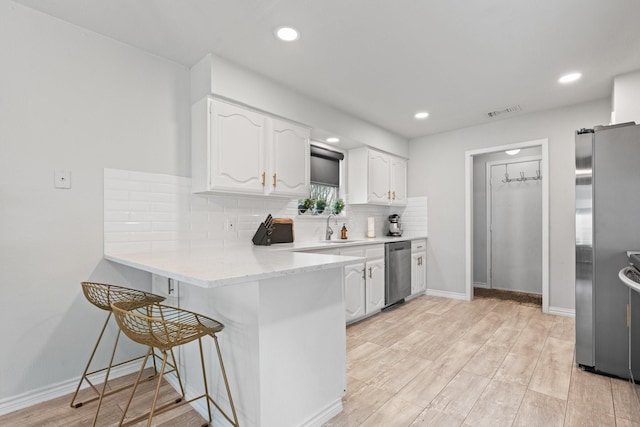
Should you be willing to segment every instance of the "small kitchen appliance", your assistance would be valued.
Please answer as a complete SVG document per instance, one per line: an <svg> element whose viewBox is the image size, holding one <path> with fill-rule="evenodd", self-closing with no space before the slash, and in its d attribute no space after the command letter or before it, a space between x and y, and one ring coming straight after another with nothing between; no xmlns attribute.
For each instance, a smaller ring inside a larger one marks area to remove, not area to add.
<svg viewBox="0 0 640 427"><path fill-rule="evenodd" d="M400 222L400 216L397 214L393 214L388 216L388 235L391 236L401 236L403 231L402 226Z"/></svg>

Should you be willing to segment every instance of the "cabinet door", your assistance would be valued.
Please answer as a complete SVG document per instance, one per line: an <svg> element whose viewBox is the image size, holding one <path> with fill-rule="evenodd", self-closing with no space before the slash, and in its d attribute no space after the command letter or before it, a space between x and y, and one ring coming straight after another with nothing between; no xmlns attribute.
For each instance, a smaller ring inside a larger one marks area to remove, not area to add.
<svg viewBox="0 0 640 427"><path fill-rule="evenodd" d="M364 275L365 263L358 263L356 264L349 265L344 268L344 292L346 316L347 323L365 315L365 282Z"/></svg>
<svg viewBox="0 0 640 427"><path fill-rule="evenodd" d="M422 292L426 289L426 252L417 252L412 254L412 268L411 275L412 279L411 284L411 295L416 294Z"/></svg>
<svg viewBox="0 0 640 427"><path fill-rule="evenodd" d="M391 192L389 179L390 159L388 155L373 150L369 150L368 159L368 190L367 197L368 203L388 205L391 197Z"/></svg>
<svg viewBox="0 0 640 427"><path fill-rule="evenodd" d="M273 119L273 126L271 142L271 166L268 187L271 194L283 195L295 197L308 197L309 192L310 164L309 144L310 130L301 126L281 120Z"/></svg>
<svg viewBox="0 0 640 427"><path fill-rule="evenodd" d="M385 299L385 275L384 271L385 265L384 259L377 259L379 260L367 261L366 266L366 314L382 309L384 307Z"/></svg>
<svg viewBox="0 0 640 427"><path fill-rule="evenodd" d="M391 191L391 205L407 205L407 160L393 157L391 160L391 170L390 177L391 183L390 187Z"/></svg>
<svg viewBox="0 0 640 427"><path fill-rule="evenodd" d="M266 181L265 141L266 137L266 118L262 114L237 106L211 99L210 135L211 139L209 156L210 176L210 184L211 190L258 194L263 194Z"/></svg>
<svg viewBox="0 0 640 427"><path fill-rule="evenodd" d="M163 304L180 307L180 302L179 293L180 283L179 281L155 274L152 274L152 281L151 292L165 298Z"/></svg>

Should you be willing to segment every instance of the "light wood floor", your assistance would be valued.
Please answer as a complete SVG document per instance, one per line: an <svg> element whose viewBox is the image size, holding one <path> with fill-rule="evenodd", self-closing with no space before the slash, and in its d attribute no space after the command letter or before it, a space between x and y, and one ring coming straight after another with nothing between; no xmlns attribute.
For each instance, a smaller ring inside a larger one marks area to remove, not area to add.
<svg viewBox="0 0 640 427"><path fill-rule="evenodd" d="M0 417L0 427L56 427L91 426L93 421L97 404L93 402L77 408L70 408L71 394L8 414ZM158 427L193 427L200 426L206 423L205 419L189 405L184 405L177 409L155 416L152 425ZM98 420L97 426L117 426L130 394L130 388L107 397L103 401ZM149 411L155 389L156 381L147 381L139 386L132 404L127 414L127 419L132 419ZM171 386L163 380L158 405L170 402L180 396ZM112 388L117 388L134 381L136 373L108 382ZM82 390L78 401L95 396L91 390ZM147 421L142 421L134 426L145 426ZM153 371L149 369L147 374L152 375Z"/></svg>
<svg viewBox="0 0 640 427"><path fill-rule="evenodd" d="M344 399L344 411L329 422L324 427L359 426L403 427L408 426L545 426L640 426L640 406L629 382L588 373L576 368L574 363L575 319L543 314L539 307L489 299L476 299L470 302L423 296L407 303L398 309L383 313L368 320L351 326L347 329L348 357L347 395Z"/></svg>
<svg viewBox="0 0 640 427"><path fill-rule="evenodd" d="M543 314L539 307L486 299L469 302L424 296L347 328L348 362L347 394L344 399L344 411L327 423L324 427L487 426L640 426L640 406L631 386L627 382L581 371L574 366L574 319ZM0 417L0 426L90 426L95 408L92 404L76 409L69 408L70 395ZM161 415L154 421L154 426L198 426L205 421L187 405L178 410ZM117 425L127 392L108 397L102 409L99 426ZM152 383L144 385L145 397L130 410L137 415L149 409ZM164 385L165 395L177 396L170 386Z"/></svg>

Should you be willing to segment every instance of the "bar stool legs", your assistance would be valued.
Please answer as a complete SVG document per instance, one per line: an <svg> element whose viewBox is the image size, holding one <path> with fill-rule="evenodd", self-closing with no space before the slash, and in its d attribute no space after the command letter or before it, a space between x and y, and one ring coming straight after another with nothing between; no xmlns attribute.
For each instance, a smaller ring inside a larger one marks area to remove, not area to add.
<svg viewBox="0 0 640 427"><path fill-rule="evenodd" d="M204 359L201 340L199 339L201 359L203 374L203 378L205 378L205 391L208 397L207 402L209 410L209 415L211 412L209 405L209 399L213 403L228 421L235 426L238 427L238 420L229 385L218 341L217 336L212 333L212 337L215 343L218 358L226 390L233 416L233 422L228 416L218 405L217 403L210 398L207 387L206 375L204 363Z"/></svg>
<svg viewBox="0 0 640 427"><path fill-rule="evenodd" d="M104 334L105 331L112 313L109 312L92 352L76 389L71 401L70 406L77 409L87 403L97 400L99 396L80 402L75 402L83 382L85 381L93 388L96 393L101 394L88 377L89 376L106 370L110 371L110 366L108 368L103 368L92 372L88 372L89 368ZM117 338L112 354L112 360L117 343ZM118 338L120 332L118 330ZM108 372L107 373L107 379L108 377Z"/></svg>
<svg viewBox="0 0 640 427"><path fill-rule="evenodd" d="M158 304L132 308L125 303L113 303L112 307L116 320L122 331L133 340L150 346L120 421L120 426L130 426L147 418L147 427L150 427L153 417L167 411L203 398L206 399L208 414L208 426L213 422L211 403L223 415L225 419L235 427L239 426L237 415L231 393L216 333L223 329L224 325L212 319L186 310ZM158 407L158 397L162 381L168 361L168 353L175 347L198 339L200 360L204 385L204 393L191 399L171 402ZM125 422L126 414L134 397L146 363L154 347L159 349L163 356L163 361L159 373L152 405L148 413ZM232 412L231 416L210 396L207 378L202 340L205 335L211 336L214 341L229 404Z"/></svg>
<svg viewBox="0 0 640 427"><path fill-rule="evenodd" d="M93 361L112 315L111 302L125 301L133 307L138 307L163 301L164 297L138 290L107 284L88 282L82 282L82 289L88 301L99 308L108 312L108 314L70 403L71 407L78 408L94 401L98 402L92 425L96 425L103 399L107 396L117 393L133 386L133 382L107 392L107 385L112 368L143 359L145 355L115 364L113 363L121 332L121 328L118 330L110 357L108 366L97 370L90 371L90 367ZM78 402L79 391L85 382L94 390L95 396ZM102 386L100 390L92 381L92 376L105 372ZM174 362L172 366L176 372L183 397L184 393L182 382ZM153 351L153 358L154 372L157 372L156 359L157 355ZM147 381L155 377L155 373L143 380ZM173 361L176 360L172 352Z"/></svg>

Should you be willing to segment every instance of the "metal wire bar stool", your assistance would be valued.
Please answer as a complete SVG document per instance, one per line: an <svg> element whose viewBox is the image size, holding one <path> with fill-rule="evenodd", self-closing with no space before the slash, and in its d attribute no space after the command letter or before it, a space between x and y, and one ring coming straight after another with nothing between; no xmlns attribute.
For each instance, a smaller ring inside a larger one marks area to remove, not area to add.
<svg viewBox="0 0 640 427"><path fill-rule="evenodd" d="M238 420L220 350L216 334L224 329L224 325L213 319L185 310L156 303L151 305L139 306L123 301L112 303L112 310L118 324L125 335L137 342L149 346L149 350L138 375L138 379L133 389L120 421L120 426L128 426L136 423L148 417L147 427L151 426L153 416L195 401L202 398L206 398L209 420L207 426L212 424L211 402L232 426L238 427ZM156 408L157 401L161 383L168 356L167 351L173 348L198 339L205 393L188 400L184 400L177 405L170 403ZM151 408L149 412L123 424L126 414L133 399L147 359L150 355L153 348L157 348L163 355L163 363L161 367ZM233 420L209 394L202 343L202 337L207 335L211 336L215 343L218 359L232 414Z"/></svg>
<svg viewBox="0 0 640 427"><path fill-rule="evenodd" d="M108 284L89 282L81 282L83 292L88 301L97 307L109 312L104 324L70 403L71 407L78 408L88 403L98 400L98 404L92 426L96 425L103 398L131 387L134 383L127 384L107 392L106 389L111 369L118 366L148 357L148 354L114 364L113 362L121 331L119 327L116 337L108 366L92 371L88 371L99 346L112 314L111 304L115 302L125 302L132 307L139 307L164 301L164 297L154 294L134 289ZM97 395L80 402L76 402L80 388L85 380ZM101 391L94 385L90 377L94 375L106 371ZM183 388L173 353L171 353L173 364L169 364L176 373L180 387ZM155 351L153 361L155 367L155 360L156 356ZM184 390L181 395L184 397ZM152 379L155 375L148 378Z"/></svg>

